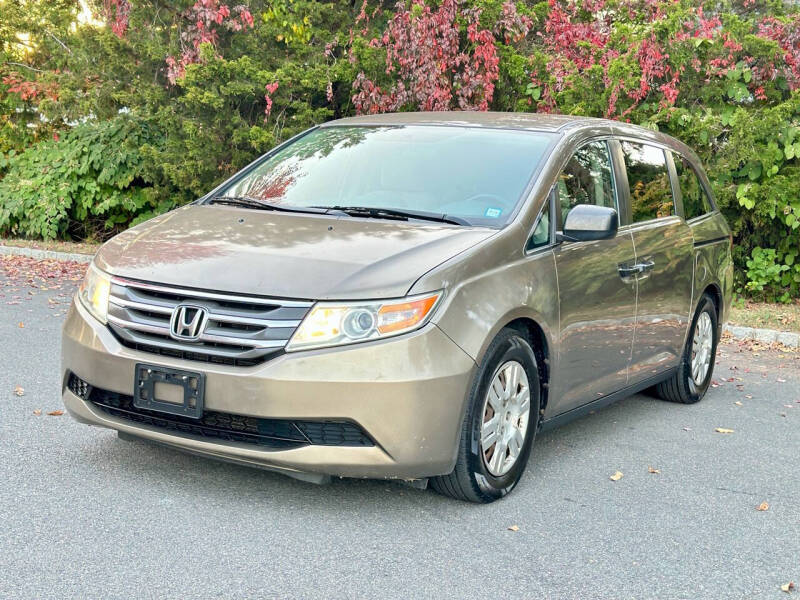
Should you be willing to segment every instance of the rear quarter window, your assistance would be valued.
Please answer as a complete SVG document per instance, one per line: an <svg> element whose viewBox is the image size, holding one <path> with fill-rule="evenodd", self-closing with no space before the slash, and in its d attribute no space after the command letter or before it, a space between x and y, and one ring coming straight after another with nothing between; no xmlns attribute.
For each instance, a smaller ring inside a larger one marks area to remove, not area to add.
<svg viewBox="0 0 800 600"><path fill-rule="evenodd" d="M696 171L689 161L677 153L673 153L673 157L682 198L684 213L684 217L687 221L711 212L713 209L711 202L704 188Z"/></svg>
<svg viewBox="0 0 800 600"><path fill-rule="evenodd" d="M674 200L664 151L660 148L646 144L621 140L621 145L624 156L630 194L631 216L634 223L675 215Z"/></svg>

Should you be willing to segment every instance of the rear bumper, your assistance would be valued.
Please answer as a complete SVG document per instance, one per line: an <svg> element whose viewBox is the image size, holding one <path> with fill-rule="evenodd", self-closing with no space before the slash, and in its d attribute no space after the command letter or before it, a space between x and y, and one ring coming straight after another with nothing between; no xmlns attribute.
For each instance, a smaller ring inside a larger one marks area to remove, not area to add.
<svg viewBox="0 0 800 600"><path fill-rule="evenodd" d="M294 474L305 473L351 477L414 479L447 473L453 469L467 392L476 363L432 323L412 334L348 347L285 354L256 367L230 367L164 357L127 348L74 301L65 323L62 340L62 392L64 404L71 415L79 421L105 427L195 453ZM271 450L254 444L212 440L187 433L177 433L114 416L72 393L66 386L69 371L93 386L128 396L133 394L135 364L141 362L206 373L205 410L259 418L351 421L363 428L376 443L367 447L307 445L289 449Z"/></svg>

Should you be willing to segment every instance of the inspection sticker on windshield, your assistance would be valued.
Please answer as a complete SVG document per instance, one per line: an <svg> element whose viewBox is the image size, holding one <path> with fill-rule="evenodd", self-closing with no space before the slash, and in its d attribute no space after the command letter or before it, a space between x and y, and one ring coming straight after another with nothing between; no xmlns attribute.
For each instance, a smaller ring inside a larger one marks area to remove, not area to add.
<svg viewBox="0 0 800 600"><path fill-rule="evenodd" d="M488 217L492 218L496 218L500 216L502 212L502 210L503 209L490 207L485 210L485 216Z"/></svg>

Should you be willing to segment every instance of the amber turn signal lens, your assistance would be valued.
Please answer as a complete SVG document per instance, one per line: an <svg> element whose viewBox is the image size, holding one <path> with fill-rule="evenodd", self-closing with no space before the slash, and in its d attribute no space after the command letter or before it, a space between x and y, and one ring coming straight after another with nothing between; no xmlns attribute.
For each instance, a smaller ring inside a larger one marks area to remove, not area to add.
<svg viewBox="0 0 800 600"><path fill-rule="evenodd" d="M424 319L436 302L440 296L436 295L414 301L382 306L378 313L378 320L377 329L381 334L385 334L402 330L409 329Z"/></svg>

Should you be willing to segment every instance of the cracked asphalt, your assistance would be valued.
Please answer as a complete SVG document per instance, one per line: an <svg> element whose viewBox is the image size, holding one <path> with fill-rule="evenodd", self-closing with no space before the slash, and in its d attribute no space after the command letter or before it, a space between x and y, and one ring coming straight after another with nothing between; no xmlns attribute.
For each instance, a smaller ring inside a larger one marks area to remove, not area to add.
<svg viewBox="0 0 800 600"><path fill-rule="evenodd" d="M314 486L271 473L215 462L140 442L120 441L112 431L80 425L66 416L45 415L62 407L59 386L59 337L67 296L17 285L0 275L0 570L0 598L638 598L791 598L779 586L800 578L800 355L727 343L722 344L714 377L716 384L698 406L678 406L638 394L538 438L525 478L510 496L489 506L469 505L391 482L338 480L327 486ZM625 475L617 482L608 479L617 469ZM734 429L734 434L715 433L715 428Z"/></svg>

